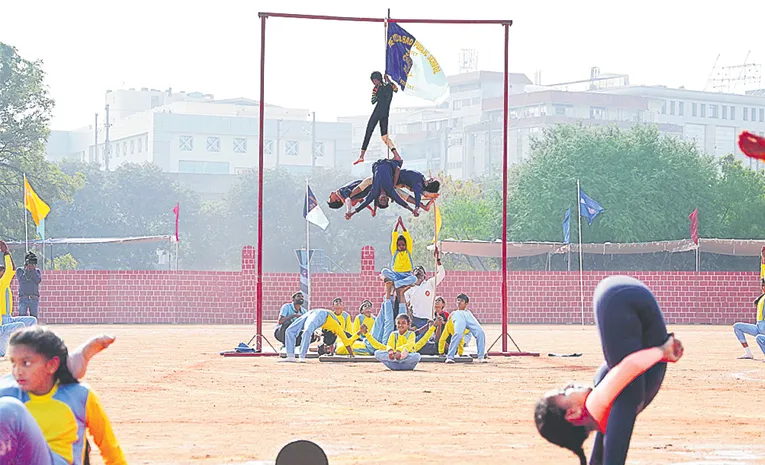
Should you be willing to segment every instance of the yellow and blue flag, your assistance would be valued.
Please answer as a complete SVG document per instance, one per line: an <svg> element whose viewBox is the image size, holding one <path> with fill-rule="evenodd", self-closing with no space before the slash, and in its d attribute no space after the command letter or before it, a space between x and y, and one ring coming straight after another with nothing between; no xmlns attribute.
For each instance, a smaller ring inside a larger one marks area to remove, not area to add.
<svg viewBox="0 0 765 465"><path fill-rule="evenodd" d="M405 95L409 95L438 103L442 102L449 96L449 87L447 77L434 56L411 34L394 22L390 22L388 26L387 35L386 74L401 87Z"/></svg>

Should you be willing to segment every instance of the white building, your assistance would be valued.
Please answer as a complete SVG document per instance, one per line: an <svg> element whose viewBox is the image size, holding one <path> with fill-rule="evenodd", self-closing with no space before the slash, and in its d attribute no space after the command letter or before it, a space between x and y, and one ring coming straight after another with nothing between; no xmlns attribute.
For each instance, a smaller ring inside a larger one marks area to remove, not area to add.
<svg viewBox="0 0 765 465"><path fill-rule="evenodd" d="M695 142L700 149L706 153L719 157L732 153L753 168L752 160L742 154L738 146L738 135L745 130L762 135L765 131L765 98L754 92L746 95L696 91L684 89L674 89L661 86L631 86L627 87L603 90L609 94L638 96L647 99L653 122L673 124L682 127L682 135L683 139Z"/></svg>
<svg viewBox="0 0 765 465"><path fill-rule="evenodd" d="M259 102L243 98L223 100L215 100L208 94L150 90L145 88L137 91L132 89L106 92L109 108L109 140L107 145L104 124L97 128L93 125L73 131L52 131L46 151L50 160L74 159L84 161L97 161L110 170L124 163L152 162L168 173L236 174L256 167L258 160ZM307 109L290 109L267 104L265 126L264 155L266 168L280 166L292 171L307 171L314 166L325 167L348 166L352 162L350 148L351 124L315 121Z"/></svg>

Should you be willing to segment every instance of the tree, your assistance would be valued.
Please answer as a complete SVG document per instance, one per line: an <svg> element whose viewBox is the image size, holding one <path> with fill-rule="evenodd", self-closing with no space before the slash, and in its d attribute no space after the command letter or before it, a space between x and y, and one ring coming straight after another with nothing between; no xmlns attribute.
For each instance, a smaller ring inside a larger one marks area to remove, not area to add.
<svg viewBox="0 0 765 465"><path fill-rule="evenodd" d="M388 249L391 230L399 213L397 206L378 211L376 218L371 218L368 212L364 212L347 221L344 217L344 209L332 210L326 204L330 192L350 181L348 173L316 168L310 174L311 189L330 223L326 231L310 225L311 249L321 249L334 264L325 264L330 270L351 272L359 269L361 248L366 245L375 246L378 265L387 265L390 259ZM304 248L306 243L306 222L302 215L305 196L305 180L280 168L264 171L263 236L264 240L263 255L264 271L297 271L298 264L293 250ZM257 245L257 202L258 172L253 170L242 175L223 203L226 211L228 229L231 233L227 253L233 254L244 245Z"/></svg>
<svg viewBox="0 0 765 465"><path fill-rule="evenodd" d="M576 226L577 204L576 179L581 180L581 189L604 207L605 211L595 219L593 226L583 225L583 242L636 242L688 238L688 215L697 207L704 212L714 211L717 169L713 158L701 154L692 144L661 135L654 126L639 126L627 131L611 127L558 126L546 130L540 139L533 142L531 159L520 166L517 186L512 193L509 208L511 236L514 240L562 241L561 223L566 209L572 207L571 240L576 242L578 234Z"/></svg>
<svg viewBox="0 0 765 465"><path fill-rule="evenodd" d="M731 154L724 157L719 161L720 175L714 189L715 200L713 208L706 211L700 209L699 229L701 237L745 239L758 239L765 238L765 176L761 173L745 168L742 163Z"/></svg>
<svg viewBox="0 0 765 465"><path fill-rule="evenodd" d="M69 199L74 191L81 183L82 179L68 177L44 159L44 147L49 132L48 125L54 102L48 95L40 62L23 59L18 53L16 48L0 42L0 236L18 240L24 239L23 174L27 175L35 191L47 202Z"/></svg>
<svg viewBox="0 0 765 465"><path fill-rule="evenodd" d="M204 244L195 244L196 237L203 237L210 224L200 213L201 207L198 196L170 179L169 175L153 164L125 164L112 171L102 171L98 165L75 162L62 162L61 167L64 172L84 179L83 187L77 191L71 202L55 202L47 224L51 237L118 237L174 234L175 223L172 209L180 200L182 208L181 253L183 261L195 264L195 250L203 250ZM171 252L175 249L168 244L149 243L145 244L111 244L71 246L59 252L70 251L76 258L80 268L123 269L152 269L157 267L157 249Z"/></svg>

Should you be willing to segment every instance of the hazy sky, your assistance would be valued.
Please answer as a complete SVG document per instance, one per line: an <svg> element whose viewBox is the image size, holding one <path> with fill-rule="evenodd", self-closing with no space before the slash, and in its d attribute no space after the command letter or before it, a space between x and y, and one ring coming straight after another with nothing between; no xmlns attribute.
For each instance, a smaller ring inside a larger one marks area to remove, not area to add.
<svg viewBox="0 0 765 465"><path fill-rule="evenodd" d="M742 63L749 50L749 62L765 63L765 43L760 32L765 11L764 0L733 0L709 3L690 0L645 0L638 2L597 0L503 1L499 0L439 1L384 2L315 0L204 1L148 0L114 1L56 0L36 1L0 0L0 41L16 46L24 57L43 60L51 93L56 101L52 128L71 129L92 123L94 112L103 113L105 89L144 87L213 93L217 99L243 96L257 99L259 90L260 11L383 17L390 5L392 17L423 18L513 19L510 37L510 70L532 76L541 69L543 84L588 78L590 66L598 66L602 72L629 73L632 84L659 84L703 90L717 55L721 54L719 65ZM369 112L369 77L370 71L384 68L384 33L382 24L335 22L272 18L267 21L266 102L316 111L319 120ZM457 73L460 48L478 49L480 69L501 71L503 62L502 26L402 25L431 51L448 74ZM394 105L406 105L422 101L397 97Z"/></svg>

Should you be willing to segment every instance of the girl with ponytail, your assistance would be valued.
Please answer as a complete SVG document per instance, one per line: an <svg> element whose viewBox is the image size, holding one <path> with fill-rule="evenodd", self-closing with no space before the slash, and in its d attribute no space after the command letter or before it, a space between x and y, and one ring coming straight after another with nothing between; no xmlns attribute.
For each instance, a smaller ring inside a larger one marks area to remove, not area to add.
<svg viewBox="0 0 765 465"><path fill-rule="evenodd" d="M589 465L621 465L625 463L633 429L637 415L656 397L664 378L667 362L677 362L683 355L683 344L667 332L663 315L651 291L639 280L624 276L614 276L604 279L596 288L594 297L595 319L600 336L605 361L596 374L594 388L569 383L564 389L549 392L537 402L534 414L535 423L540 434L550 442L573 452L578 458L581 465L588 465L582 445L592 431L597 432Z"/></svg>
<svg viewBox="0 0 765 465"><path fill-rule="evenodd" d="M0 425L0 437L7 438L6 454L0 458L1 465L8 456L11 463L49 465L82 465L86 459L85 428L91 433L105 463L111 465L125 465L126 461L106 415L96 394L85 385L80 384L68 366L69 356L66 345L56 334L44 327L35 326L21 329L12 334L9 343L8 355L12 368L12 374L0 379L0 418L4 418ZM44 434L39 425L46 425Z"/></svg>

